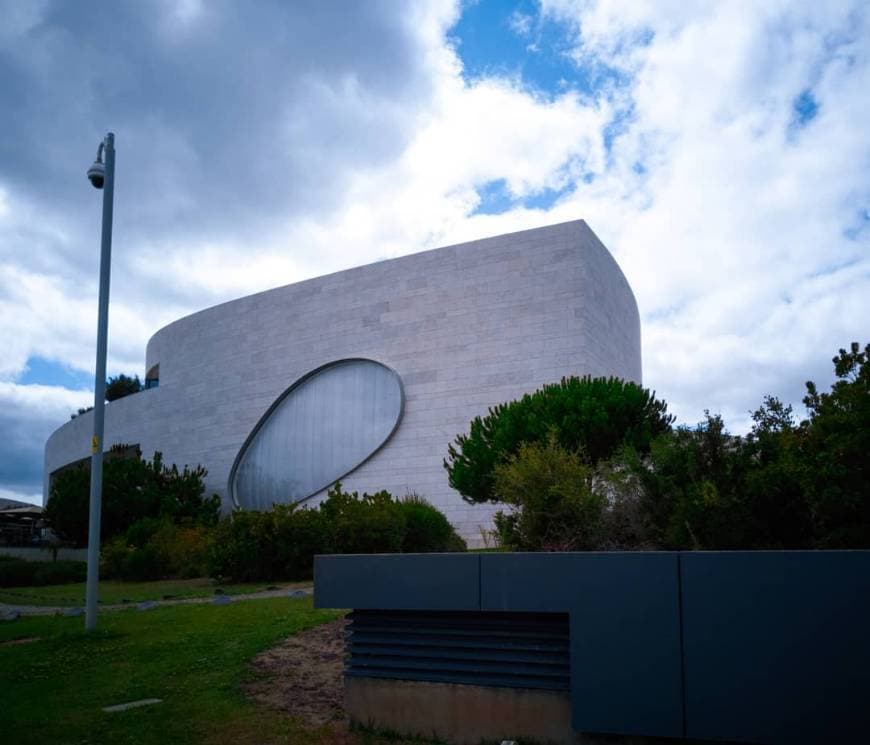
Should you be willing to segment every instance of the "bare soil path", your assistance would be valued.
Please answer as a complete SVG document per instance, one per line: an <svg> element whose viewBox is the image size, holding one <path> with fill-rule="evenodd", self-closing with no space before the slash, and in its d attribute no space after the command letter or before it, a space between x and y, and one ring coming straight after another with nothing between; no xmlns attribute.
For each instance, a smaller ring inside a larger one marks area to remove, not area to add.
<svg viewBox="0 0 870 745"><path fill-rule="evenodd" d="M344 723L343 694L344 641L346 621L341 619L290 636L278 645L257 655L252 662L253 678L243 686L246 695L258 703L285 712L298 718L310 727L318 727L330 723Z"/></svg>

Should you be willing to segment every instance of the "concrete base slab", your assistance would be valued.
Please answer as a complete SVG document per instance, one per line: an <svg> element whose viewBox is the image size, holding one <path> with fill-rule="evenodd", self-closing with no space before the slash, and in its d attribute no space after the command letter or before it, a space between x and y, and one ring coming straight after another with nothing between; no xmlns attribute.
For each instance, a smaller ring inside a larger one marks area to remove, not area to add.
<svg viewBox="0 0 870 745"><path fill-rule="evenodd" d="M364 725L387 729L402 733L439 738L458 745L477 745L482 740L497 741L527 738L537 741L570 745L576 742L571 727L571 710L569 692L513 688L504 688L368 678L345 678L345 710L351 719Z"/></svg>

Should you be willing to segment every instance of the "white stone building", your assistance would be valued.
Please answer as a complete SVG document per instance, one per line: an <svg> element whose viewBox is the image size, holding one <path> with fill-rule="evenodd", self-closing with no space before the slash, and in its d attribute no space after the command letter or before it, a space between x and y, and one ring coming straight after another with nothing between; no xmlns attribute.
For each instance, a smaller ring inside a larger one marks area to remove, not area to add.
<svg viewBox="0 0 870 745"><path fill-rule="evenodd" d="M146 378L158 385L106 406L105 445L138 443L145 458L160 450L166 463L206 466L208 491L220 494L224 505L263 508L277 500L317 504L337 477L351 490L388 490L397 496L414 491L440 508L472 545L480 542L480 526L489 527L493 507L469 505L449 487L442 463L449 443L491 405L511 400L566 375L616 376L641 383L640 323L635 298L617 263L583 220L445 247L363 266L244 297L184 317L156 332L146 347ZM93 418L88 412L66 423L51 435L45 446L44 500L53 471L88 456Z"/></svg>

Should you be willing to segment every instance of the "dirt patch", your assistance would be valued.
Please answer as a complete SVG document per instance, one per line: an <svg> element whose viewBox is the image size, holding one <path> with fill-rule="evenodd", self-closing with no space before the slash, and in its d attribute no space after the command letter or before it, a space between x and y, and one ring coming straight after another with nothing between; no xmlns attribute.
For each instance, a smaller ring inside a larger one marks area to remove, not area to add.
<svg viewBox="0 0 870 745"><path fill-rule="evenodd" d="M256 656L251 664L256 676L243 686L246 695L259 703L292 715L311 727L318 727L328 723L344 723L343 698L344 637L346 621L342 619L300 632L286 639L279 645Z"/></svg>
<svg viewBox="0 0 870 745"><path fill-rule="evenodd" d="M31 643L38 641L42 637L26 637L24 638L14 639L0 642L0 646L4 646L21 645Z"/></svg>

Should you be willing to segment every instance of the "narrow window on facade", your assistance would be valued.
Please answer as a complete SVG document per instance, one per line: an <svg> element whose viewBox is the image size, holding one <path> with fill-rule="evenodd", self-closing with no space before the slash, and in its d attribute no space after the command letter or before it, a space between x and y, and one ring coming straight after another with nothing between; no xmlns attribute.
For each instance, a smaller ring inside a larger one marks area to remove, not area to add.
<svg viewBox="0 0 870 745"><path fill-rule="evenodd" d="M144 385L144 389L156 388L159 384L159 364L152 367L146 374Z"/></svg>

